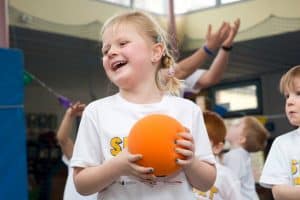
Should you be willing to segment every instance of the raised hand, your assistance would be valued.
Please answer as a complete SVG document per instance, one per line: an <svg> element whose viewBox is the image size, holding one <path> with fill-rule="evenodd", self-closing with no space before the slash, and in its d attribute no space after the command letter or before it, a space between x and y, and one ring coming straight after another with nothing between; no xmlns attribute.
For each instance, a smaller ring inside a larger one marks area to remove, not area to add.
<svg viewBox="0 0 300 200"><path fill-rule="evenodd" d="M223 42L222 46L229 47L231 47L233 44L234 39L236 35L238 32L240 25L240 20L239 18L235 20L233 26L230 26L230 31L228 36L224 42Z"/></svg>
<svg viewBox="0 0 300 200"><path fill-rule="evenodd" d="M81 116L83 111L84 110L86 105L82 103L79 101L75 102L77 103L71 105L66 112L72 117Z"/></svg>
<svg viewBox="0 0 300 200"><path fill-rule="evenodd" d="M207 47L209 49L213 51L218 49L222 44L228 37L230 33L230 24L227 22L223 22L222 24L216 32L212 32L212 28L211 24L209 24L208 29L206 35L206 39L205 44Z"/></svg>

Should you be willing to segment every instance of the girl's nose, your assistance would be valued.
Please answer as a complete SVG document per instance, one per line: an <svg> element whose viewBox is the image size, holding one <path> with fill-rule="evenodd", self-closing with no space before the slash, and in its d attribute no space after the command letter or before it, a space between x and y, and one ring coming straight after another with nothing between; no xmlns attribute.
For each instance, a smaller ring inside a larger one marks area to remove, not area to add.
<svg viewBox="0 0 300 200"><path fill-rule="evenodd" d="M118 52L117 48L113 47L111 47L108 52L108 56L111 57L112 57L118 54Z"/></svg>

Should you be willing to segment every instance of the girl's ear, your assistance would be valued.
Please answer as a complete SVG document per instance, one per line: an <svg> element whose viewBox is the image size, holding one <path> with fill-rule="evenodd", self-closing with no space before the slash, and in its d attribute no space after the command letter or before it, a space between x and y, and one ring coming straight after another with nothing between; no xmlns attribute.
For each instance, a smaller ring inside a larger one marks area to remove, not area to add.
<svg viewBox="0 0 300 200"><path fill-rule="evenodd" d="M164 52L164 47L162 43L155 43L152 48L152 52L151 61L152 63L156 63L156 62L160 61L161 58Z"/></svg>

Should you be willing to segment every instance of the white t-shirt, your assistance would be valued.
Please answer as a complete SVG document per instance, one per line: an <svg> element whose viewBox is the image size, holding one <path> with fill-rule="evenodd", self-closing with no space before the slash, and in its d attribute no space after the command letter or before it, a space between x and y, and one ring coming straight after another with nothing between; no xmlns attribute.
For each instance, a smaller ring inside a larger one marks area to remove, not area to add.
<svg viewBox="0 0 300 200"><path fill-rule="evenodd" d="M97 200L97 194L95 194L87 196L83 196L81 195L76 191L73 179L73 168L70 167L70 163L68 159L64 154L62 158L62 159L64 163L65 163L68 168L68 174L65 186L63 200Z"/></svg>
<svg viewBox="0 0 300 200"><path fill-rule="evenodd" d="M240 183L238 179L229 168L218 163L216 164L217 174L216 180L214 185L211 189L206 192L204 192L198 191L194 189L195 194L197 198L197 200L242 200L241 194L240 191Z"/></svg>
<svg viewBox="0 0 300 200"><path fill-rule="evenodd" d="M224 156L224 165L228 167L232 170L233 173L235 173L239 180L241 185L240 187L243 200L258 200L259 198L256 192L255 186L255 182L251 164L251 159L250 155L247 151L240 147L231 150L227 153Z"/></svg>
<svg viewBox="0 0 300 200"><path fill-rule="evenodd" d="M135 104L127 101L120 96L120 94L116 94L93 102L86 107L81 120L71 162L71 166L83 167L100 165L102 163L116 155L124 148L130 130L137 120L149 114L159 113L168 115L178 120L181 124L189 129L194 138L195 144L195 156L210 163L216 163L211 150L210 144L200 108L192 102L183 98L165 95L160 102L151 104ZM124 176L121 177L107 188L98 194L98 199L113 200L119 199L126 200L134 200L132 199L147 200L160 199L160 200L189 199L195 198L192 191L192 187L188 182L184 172L180 171L176 176L166 182L158 182L153 188L130 177Z"/></svg>
<svg viewBox="0 0 300 200"><path fill-rule="evenodd" d="M260 180L260 184L264 187L270 188L274 185L292 185L290 186L300 185L300 130L299 128L278 137L274 141L270 150L264 166Z"/></svg>
<svg viewBox="0 0 300 200"><path fill-rule="evenodd" d="M207 70L198 69L194 72L184 80L184 86L182 91L181 89L181 94L179 95L183 97L185 91L186 92L197 93L199 92L201 88L197 88L196 85L197 82L200 78Z"/></svg>

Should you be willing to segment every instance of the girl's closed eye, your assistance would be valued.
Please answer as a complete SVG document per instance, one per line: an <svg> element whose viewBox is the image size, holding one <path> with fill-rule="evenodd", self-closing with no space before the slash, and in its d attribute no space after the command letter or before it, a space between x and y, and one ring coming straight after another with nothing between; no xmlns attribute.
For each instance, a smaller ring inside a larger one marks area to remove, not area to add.
<svg viewBox="0 0 300 200"><path fill-rule="evenodd" d="M103 55L107 55L107 54L109 50L109 48L107 47L102 49L102 53Z"/></svg>
<svg viewBox="0 0 300 200"><path fill-rule="evenodd" d="M121 41L120 44L121 47L125 46L130 42L128 41Z"/></svg>

